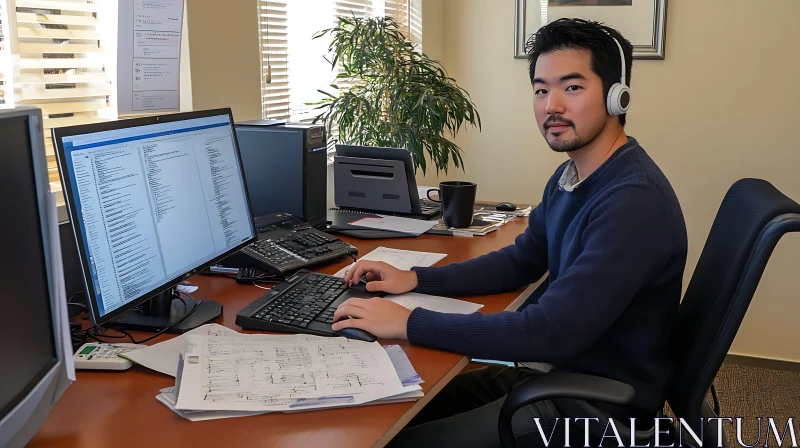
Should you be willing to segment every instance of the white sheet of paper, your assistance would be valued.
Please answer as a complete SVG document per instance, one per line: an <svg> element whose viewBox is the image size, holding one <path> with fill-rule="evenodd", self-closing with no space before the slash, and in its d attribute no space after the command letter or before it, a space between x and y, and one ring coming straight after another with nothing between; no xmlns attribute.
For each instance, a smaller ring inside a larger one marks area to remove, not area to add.
<svg viewBox="0 0 800 448"><path fill-rule="evenodd" d="M402 270L409 270L413 267L429 267L445 258L447 254L413 251L388 248L381 246L361 257L360 260L381 261ZM341 278L345 276L347 272L353 265L353 263L337 272L335 276Z"/></svg>
<svg viewBox="0 0 800 448"><path fill-rule="evenodd" d="M286 411L360 404L406 392L385 350L376 342L370 343L348 339L303 335L190 335L187 344L198 347L199 363L184 362L176 410Z"/></svg>
<svg viewBox="0 0 800 448"><path fill-rule="evenodd" d="M432 311L444 313L469 314L478 311L483 305L450 298L429 295L412 292L396 295L387 295L385 298L412 310L418 307Z"/></svg>
<svg viewBox="0 0 800 448"><path fill-rule="evenodd" d="M236 331L217 324L207 324L190 331L182 335L161 343L146 347L142 349L125 353L123 357L143 366L162 373L175 377L177 373L178 365L178 359L180 352L184 349L188 335L205 334L238 334Z"/></svg>
<svg viewBox="0 0 800 448"><path fill-rule="evenodd" d="M183 26L184 0L120 0L113 2L101 2L115 5L108 12L117 16L117 56L116 73L117 103L120 116L143 111L176 110L180 108L180 69L181 35Z"/></svg>
<svg viewBox="0 0 800 448"><path fill-rule="evenodd" d="M57 309L55 311L60 333L57 337L61 337L62 355L66 365L67 375L68 379L72 381L76 381L76 374L74 365L72 340L68 320L67 299L65 289L65 282L63 272L63 266L57 214L56 195L49 191L47 195L47 204L49 219L48 226L49 226L52 268L54 276L54 283L53 287Z"/></svg>
<svg viewBox="0 0 800 448"><path fill-rule="evenodd" d="M369 217L363 218L350 222L349 224L362 227L406 233L418 236L429 230L439 222L435 220L428 221L417 219L379 215L379 218Z"/></svg>

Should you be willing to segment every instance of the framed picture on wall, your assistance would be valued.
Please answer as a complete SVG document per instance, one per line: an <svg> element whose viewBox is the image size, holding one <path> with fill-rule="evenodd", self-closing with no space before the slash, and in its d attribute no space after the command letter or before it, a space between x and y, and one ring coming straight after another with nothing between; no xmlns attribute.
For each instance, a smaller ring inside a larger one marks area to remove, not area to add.
<svg viewBox="0 0 800 448"><path fill-rule="evenodd" d="M665 50L666 12L667 0L515 0L515 58L526 58L525 46L527 39L539 29L542 25L560 18L568 17L599 21L618 30L632 43L634 48L633 57L637 59L664 59Z"/></svg>

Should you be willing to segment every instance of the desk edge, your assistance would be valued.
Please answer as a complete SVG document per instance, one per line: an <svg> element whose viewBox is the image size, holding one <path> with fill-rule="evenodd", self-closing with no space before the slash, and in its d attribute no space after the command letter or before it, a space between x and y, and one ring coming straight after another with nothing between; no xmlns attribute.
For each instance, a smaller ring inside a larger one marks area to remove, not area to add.
<svg viewBox="0 0 800 448"><path fill-rule="evenodd" d="M471 358L462 355L462 357L431 389L431 390L413 404L409 410L404 413L387 432L382 435L372 446L374 448L382 448L386 446L393 437L397 435L426 404L457 375L461 372L466 365L471 361ZM540 280L531 284L525 289L506 307L504 311L516 311L524 302L536 289L547 276L543 276Z"/></svg>

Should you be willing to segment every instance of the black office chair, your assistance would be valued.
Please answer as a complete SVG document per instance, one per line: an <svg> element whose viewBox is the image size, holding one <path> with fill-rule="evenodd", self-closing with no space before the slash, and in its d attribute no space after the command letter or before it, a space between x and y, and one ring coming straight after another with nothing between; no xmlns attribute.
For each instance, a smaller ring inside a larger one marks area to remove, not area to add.
<svg viewBox="0 0 800 448"><path fill-rule="evenodd" d="M767 181L756 179L741 179L730 188L721 204L679 310L678 323L672 346L677 366L666 398L676 417L683 418L697 435L703 434L703 446L718 446L716 426L701 427L701 422L720 414L719 403L712 383L740 326L770 256L779 239L786 233L800 231L800 205L783 194ZM576 409L581 417L599 417L600 435L607 425L606 416L586 400L626 405L635 393L631 386L614 380L582 374L555 372L544 376L528 378L520 382L508 395L501 410L498 426L502 445L506 447L516 446L510 422L514 412L522 406L551 398L565 415L574 417ZM630 431L624 424L614 421L622 440L630 440ZM635 432L635 440L650 441L654 433L650 430ZM709 389L712 393L714 404L713 409L708 400ZM688 435L683 438L684 444L693 440Z"/></svg>

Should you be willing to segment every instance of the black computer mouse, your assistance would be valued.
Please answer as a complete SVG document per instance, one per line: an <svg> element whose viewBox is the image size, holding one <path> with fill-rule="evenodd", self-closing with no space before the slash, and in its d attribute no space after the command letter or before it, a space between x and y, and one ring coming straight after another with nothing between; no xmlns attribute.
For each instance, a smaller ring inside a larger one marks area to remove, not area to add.
<svg viewBox="0 0 800 448"><path fill-rule="evenodd" d="M334 331L334 334L345 337L349 339L362 340L360 341L372 342L376 341L376 337L370 333L364 330L356 328L345 328L338 331ZM349 319L351 318L347 316L342 317L344 318L339 319L340 321Z"/></svg>
<svg viewBox="0 0 800 448"><path fill-rule="evenodd" d="M348 288L356 291L363 292L368 292L366 288L366 286L368 282L366 278L366 274L360 278L360 282Z"/></svg>
<svg viewBox="0 0 800 448"><path fill-rule="evenodd" d="M503 202L496 205L496 210L501 211L514 211L518 208L515 204L508 202Z"/></svg>

